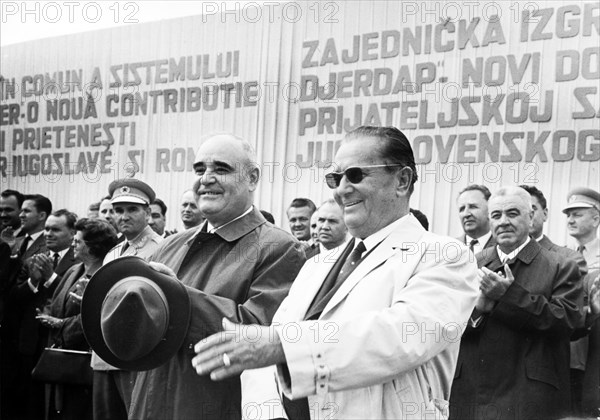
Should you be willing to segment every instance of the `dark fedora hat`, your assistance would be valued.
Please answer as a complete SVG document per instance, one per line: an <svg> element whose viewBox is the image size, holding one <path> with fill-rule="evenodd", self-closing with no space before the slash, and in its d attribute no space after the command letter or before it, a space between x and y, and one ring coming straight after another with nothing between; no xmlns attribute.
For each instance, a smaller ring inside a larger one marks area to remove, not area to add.
<svg viewBox="0 0 600 420"><path fill-rule="evenodd" d="M178 280L152 269L146 261L138 257L128 256L111 261L96 272L87 285L82 301L81 318L85 336L92 349L106 362L118 368L136 371L149 370L164 364L177 352L182 345L188 329L191 311L190 299L184 285Z"/></svg>

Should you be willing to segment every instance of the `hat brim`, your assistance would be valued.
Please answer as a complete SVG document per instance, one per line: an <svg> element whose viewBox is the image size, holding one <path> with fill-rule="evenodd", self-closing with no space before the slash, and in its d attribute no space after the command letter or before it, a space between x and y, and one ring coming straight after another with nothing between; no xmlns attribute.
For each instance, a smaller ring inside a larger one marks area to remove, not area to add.
<svg viewBox="0 0 600 420"><path fill-rule="evenodd" d="M137 197L131 196L120 196L111 200L111 204L124 203L133 203L137 204L148 205L148 202L144 200Z"/></svg>
<svg viewBox="0 0 600 420"><path fill-rule="evenodd" d="M152 269L146 261L136 256L128 256L119 258L108 263L99 269L90 280L84 292L81 308L81 320L85 336L88 342L97 355L106 362L120 369L135 371L141 371L153 369L166 363L179 349L183 343L188 329L191 313L190 299L184 285L179 281L169 276ZM130 276L141 276L158 285L165 295L169 309L169 317L167 330L162 340L148 354L135 360L125 361L116 357L108 347L103 336L101 326L101 315L102 305L109 290L119 281Z"/></svg>
<svg viewBox="0 0 600 420"><path fill-rule="evenodd" d="M563 213L567 213L568 210L570 210L578 208L594 208L594 205L584 202L575 202L566 206L562 211Z"/></svg>

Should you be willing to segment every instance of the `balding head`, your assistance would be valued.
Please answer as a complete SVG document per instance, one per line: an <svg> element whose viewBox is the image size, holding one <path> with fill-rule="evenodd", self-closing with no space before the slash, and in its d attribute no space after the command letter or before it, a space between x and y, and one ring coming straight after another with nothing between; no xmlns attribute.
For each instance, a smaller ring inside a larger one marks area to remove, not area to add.
<svg viewBox="0 0 600 420"><path fill-rule="evenodd" d="M217 134L209 137L204 141L198 150L194 165L195 172L200 178L194 183L194 189L199 197L198 202L200 210L213 226L217 227L229 222L242 214L252 205L260 174L252 146L244 140L230 134Z"/></svg>
<svg viewBox="0 0 600 420"><path fill-rule="evenodd" d="M501 188L490 196L488 204L492 233L500 248L504 253L508 253L517 248L527 240L532 221L533 214L531 202L531 197L528 192L519 187L510 186Z"/></svg>

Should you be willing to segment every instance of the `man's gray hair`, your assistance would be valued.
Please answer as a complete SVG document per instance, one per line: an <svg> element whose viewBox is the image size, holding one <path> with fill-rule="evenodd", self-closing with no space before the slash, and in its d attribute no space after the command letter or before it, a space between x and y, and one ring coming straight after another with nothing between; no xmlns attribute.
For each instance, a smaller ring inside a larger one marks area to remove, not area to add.
<svg viewBox="0 0 600 420"><path fill-rule="evenodd" d="M531 195L524 189L520 187L514 186L503 186L493 193L490 198L491 199L502 196L515 195L521 198L525 203L528 210L533 210L532 205L531 199Z"/></svg>

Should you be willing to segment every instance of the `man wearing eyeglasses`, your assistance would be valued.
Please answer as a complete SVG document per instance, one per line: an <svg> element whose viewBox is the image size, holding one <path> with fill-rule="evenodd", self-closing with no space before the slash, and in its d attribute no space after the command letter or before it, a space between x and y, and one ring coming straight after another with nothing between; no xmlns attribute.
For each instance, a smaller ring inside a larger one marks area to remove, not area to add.
<svg viewBox="0 0 600 420"><path fill-rule="evenodd" d="M195 345L197 355L192 362L200 376L210 374L213 380L223 379L247 369L275 365L285 408L290 419L325 418L421 419L427 416L446 416L451 382L458 355L460 336L475 303L477 294L476 265L470 261L466 247L457 240L427 232L409 212L409 202L417 176L412 149L406 136L395 128L360 127L345 137L335 157L336 171L327 175L326 182L333 190L335 200L344 209L344 220L353 238L342 252L306 263L294 282L289 294L276 313L272 328L252 326L255 331L250 340L248 326L236 325L224 320L225 333L216 334Z"/></svg>

